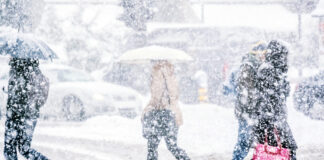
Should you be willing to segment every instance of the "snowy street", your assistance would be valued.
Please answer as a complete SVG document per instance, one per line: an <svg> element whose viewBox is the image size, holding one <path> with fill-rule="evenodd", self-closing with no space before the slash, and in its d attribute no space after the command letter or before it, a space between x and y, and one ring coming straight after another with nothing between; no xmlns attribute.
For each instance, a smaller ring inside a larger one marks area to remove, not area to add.
<svg viewBox="0 0 324 160"><path fill-rule="evenodd" d="M119 117L100 116L91 118L84 122L58 122L40 121L35 131L34 140L32 146L46 155L51 159L88 160L106 160L110 159L117 160L138 160L146 158L146 141L142 136L140 118L130 119ZM230 159L234 145L236 141L237 129L237 122L233 113L233 108L227 108L209 104L203 104L199 105L186 105L182 106L185 122L183 126L180 130L179 139L179 146L186 150L193 160L213 160ZM289 104L289 122L299 147L298 154L298 158L304 160L320 160L324 158L324 140L322 135L324 134L324 122L311 120L295 110ZM161 142L159 149L160 160L169 160L174 159L171 154L167 149L165 143ZM3 153L3 134L4 128L1 128L0 139L1 145L0 152ZM4 124L4 118L0 122ZM250 150L250 157L253 150ZM1 160L3 155L1 153Z"/></svg>
<svg viewBox="0 0 324 160"><path fill-rule="evenodd" d="M13 160L157 160L249 160L253 159L264 160L324 160L324 0L0 0L0 159Z"/></svg>

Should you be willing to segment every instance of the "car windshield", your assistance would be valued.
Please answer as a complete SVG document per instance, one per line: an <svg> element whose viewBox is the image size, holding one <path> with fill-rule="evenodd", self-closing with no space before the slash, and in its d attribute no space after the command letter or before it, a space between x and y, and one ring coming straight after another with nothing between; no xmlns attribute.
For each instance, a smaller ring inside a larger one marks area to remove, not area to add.
<svg viewBox="0 0 324 160"><path fill-rule="evenodd" d="M62 82L83 81L92 81L92 78L90 76L83 72L75 70L59 70L61 71L56 71L57 73L58 80Z"/></svg>

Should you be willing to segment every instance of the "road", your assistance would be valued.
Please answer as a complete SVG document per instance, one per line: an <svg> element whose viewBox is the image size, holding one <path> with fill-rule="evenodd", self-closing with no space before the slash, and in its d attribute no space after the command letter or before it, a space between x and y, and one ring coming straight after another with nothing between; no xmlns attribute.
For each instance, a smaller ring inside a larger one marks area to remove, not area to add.
<svg viewBox="0 0 324 160"><path fill-rule="evenodd" d="M118 117L101 116L93 118L83 122L57 122L40 120L35 130L32 146L39 151L43 153L53 160L142 160L146 159L146 141L141 135L141 126L139 118L133 119L129 119ZM207 104L187 106L182 107L185 123L181 128L179 134L179 146L186 150L193 160L218 160L231 159L232 150L236 142L237 123L233 114L233 109ZM290 107L289 110L289 121L299 147L297 155L298 159L307 160L320 160L324 159L324 122L311 120L303 115L297 112ZM174 159L170 152L166 148L165 142L161 142L159 149L159 160L170 160ZM3 153L4 128L0 128L0 152ZM4 127L4 118L0 122ZM4 156L0 153L0 160ZM251 150L250 157L254 151Z"/></svg>

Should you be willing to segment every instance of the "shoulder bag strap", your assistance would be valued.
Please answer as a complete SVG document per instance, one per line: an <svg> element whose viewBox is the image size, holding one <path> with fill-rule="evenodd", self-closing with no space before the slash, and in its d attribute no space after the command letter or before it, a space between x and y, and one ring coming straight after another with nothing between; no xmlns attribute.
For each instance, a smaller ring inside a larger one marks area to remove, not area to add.
<svg viewBox="0 0 324 160"><path fill-rule="evenodd" d="M167 94L168 98L168 103L171 104L171 100L168 87L167 83L166 78L163 72L162 71L162 75L164 80L166 90L168 95ZM162 101L162 98L161 99Z"/></svg>
<svg viewBox="0 0 324 160"><path fill-rule="evenodd" d="M276 137L277 143L281 150L282 146L281 141L279 136L278 131L276 127L274 127L274 132Z"/></svg>

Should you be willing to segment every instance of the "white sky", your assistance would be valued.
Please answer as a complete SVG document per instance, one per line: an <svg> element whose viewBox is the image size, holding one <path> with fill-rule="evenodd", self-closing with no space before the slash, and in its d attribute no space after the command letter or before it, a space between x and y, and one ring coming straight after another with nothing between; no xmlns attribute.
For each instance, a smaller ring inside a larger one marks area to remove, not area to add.
<svg viewBox="0 0 324 160"><path fill-rule="evenodd" d="M298 22L297 15L290 12L281 5L210 5L205 5L205 10L204 14L205 18L205 25L209 25L223 27L237 27L241 26L248 27L254 27L266 30L273 31L288 31L297 32ZM100 15L105 15L105 17L97 17L105 21L116 18L122 11L115 6L111 8L105 10L108 12ZM65 12L73 12L74 8L68 5L66 8L60 8L60 11L63 16L68 14ZM193 8L197 15L197 17L201 15L201 5L193 5ZM320 11L324 12L324 1L322 0L321 1L316 11L312 12L314 13ZM303 16L303 22L307 19L315 20L316 19L307 17L311 17L311 13ZM94 11L93 14L84 14L85 18L90 18L96 14ZM100 7L96 6L98 8L102 8L100 12L104 11L102 9L109 6L104 6ZM93 12L88 7L86 11ZM115 19L112 23L116 23ZM110 1L117 1L115 0L107 0ZM54 0L57 1L62 1L60 0ZM61 5L58 7L62 7Z"/></svg>
<svg viewBox="0 0 324 160"><path fill-rule="evenodd" d="M255 27L267 30L288 30L292 31L296 30L298 23L297 15L290 12L283 7L279 5L205 5L205 23L207 24L226 27L241 26L251 27ZM200 6L194 6L195 10L197 13L197 15L201 15Z"/></svg>

